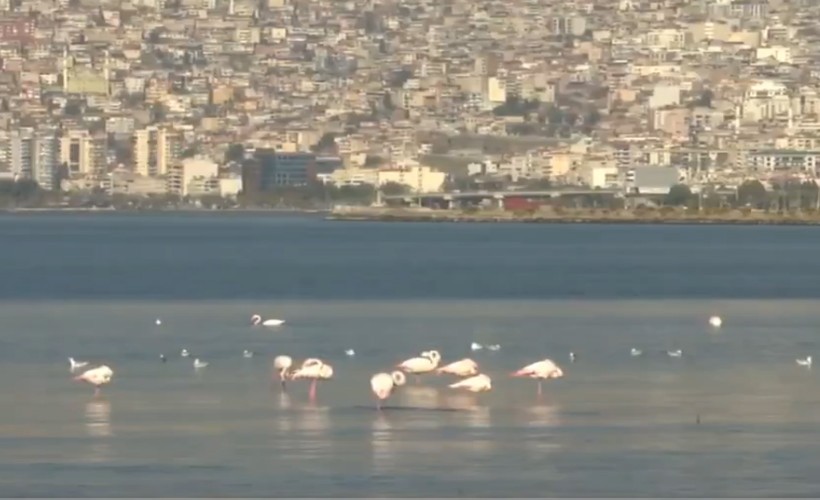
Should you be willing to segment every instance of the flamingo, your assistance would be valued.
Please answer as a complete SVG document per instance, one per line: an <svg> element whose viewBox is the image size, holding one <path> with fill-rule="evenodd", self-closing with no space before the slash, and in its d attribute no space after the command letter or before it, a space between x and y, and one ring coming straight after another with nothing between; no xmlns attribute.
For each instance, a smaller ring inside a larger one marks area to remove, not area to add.
<svg viewBox="0 0 820 500"><path fill-rule="evenodd" d="M81 368L88 366L89 363L86 361L77 361L73 358L69 356L68 360L70 364L70 372L73 372L72 373Z"/></svg>
<svg viewBox="0 0 820 500"><path fill-rule="evenodd" d="M388 399L394 390L398 387L403 386L406 382L406 378L403 372L399 371L395 371L391 373L379 373L373 376L370 382L372 390L377 399L377 410L381 410L381 402Z"/></svg>
<svg viewBox="0 0 820 500"><path fill-rule="evenodd" d="M278 319L269 319L263 320L261 316L255 313L251 318L251 322L254 327L259 325L267 327L271 327L280 326L284 324L286 320Z"/></svg>
<svg viewBox="0 0 820 500"><path fill-rule="evenodd" d="M80 375L74 377L74 381L82 381L90 384L95 387L95 397L99 395L101 385L109 384L113 376L113 370L106 365L102 365L95 368L87 370Z"/></svg>
<svg viewBox="0 0 820 500"><path fill-rule="evenodd" d="M312 402L316 397L317 384L319 380L328 380L332 378L333 374L333 370L332 366L317 358L310 358L305 360L300 368L296 370L289 376L290 380L310 379L311 383L309 391L309 398Z"/></svg>
<svg viewBox="0 0 820 500"><path fill-rule="evenodd" d="M438 351L433 350L422 352L419 356L408 359L396 366L398 369L404 372L416 375L416 379L418 380L418 375L433 372L439 365L441 357Z"/></svg>
<svg viewBox="0 0 820 500"><path fill-rule="evenodd" d="M551 359L546 359L530 364L511 374L514 377L525 377L538 379L538 395L542 395L542 382L543 380L563 377L563 372Z"/></svg>
<svg viewBox="0 0 820 500"><path fill-rule="evenodd" d="M291 357L286 355L279 355L274 358L273 364L274 368L278 373L282 389L285 390L286 385L286 381L288 377L288 373L290 369L293 365L293 361Z"/></svg>
<svg viewBox="0 0 820 500"><path fill-rule="evenodd" d="M468 358L463 359L450 363L436 370L436 374L448 374L463 377L473 376L478 374L478 366L476 362Z"/></svg>
<svg viewBox="0 0 820 500"><path fill-rule="evenodd" d="M478 374L449 385L448 387L454 389L463 389L474 393L491 391L492 387L491 378L484 374Z"/></svg>

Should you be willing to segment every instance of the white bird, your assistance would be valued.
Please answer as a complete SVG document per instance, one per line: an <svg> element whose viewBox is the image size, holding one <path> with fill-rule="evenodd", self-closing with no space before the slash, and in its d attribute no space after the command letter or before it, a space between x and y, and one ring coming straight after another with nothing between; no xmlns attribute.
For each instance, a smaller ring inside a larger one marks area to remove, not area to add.
<svg viewBox="0 0 820 500"><path fill-rule="evenodd" d="M286 355L279 355L274 358L273 365L278 374L283 391L286 385L286 380L287 380L290 368L293 366L293 361L291 357Z"/></svg>
<svg viewBox="0 0 820 500"><path fill-rule="evenodd" d="M469 377L478 374L478 364L470 358L464 358L441 367L436 370L436 374L447 374L462 377Z"/></svg>
<svg viewBox="0 0 820 500"><path fill-rule="evenodd" d="M253 351L247 350L247 349L243 351L243 357L246 358L252 358L254 354Z"/></svg>
<svg viewBox="0 0 820 500"><path fill-rule="evenodd" d="M271 327L280 326L284 324L286 320L278 319L269 319L263 320L261 316L255 313L251 318L252 325L257 326L259 325L267 327Z"/></svg>
<svg viewBox="0 0 820 500"><path fill-rule="evenodd" d="M332 366L317 358L308 358L303 363L301 367L290 374L289 379L292 380L307 379L311 380L311 385L309 391L309 398L312 402L316 397L317 384L319 380L328 380L332 378L334 373Z"/></svg>
<svg viewBox="0 0 820 500"><path fill-rule="evenodd" d="M157 326L161 326L162 324L162 323L161 319L157 318L155 321L155 323Z"/></svg>
<svg viewBox="0 0 820 500"><path fill-rule="evenodd" d="M668 349L667 354L669 357L673 357L678 358L682 357L682 350L678 349L673 351Z"/></svg>
<svg viewBox="0 0 820 500"><path fill-rule="evenodd" d="M570 360L571 362L575 362L576 358L576 354L574 352L570 352L569 355Z"/></svg>
<svg viewBox="0 0 820 500"><path fill-rule="evenodd" d="M490 391L492 388L491 378L484 374L478 374L449 385L448 387L454 389L463 389L473 393Z"/></svg>
<svg viewBox="0 0 820 500"><path fill-rule="evenodd" d="M77 370L78 369L88 366L89 363L86 361L77 361L73 358L69 356L68 360L70 364L70 371L73 372Z"/></svg>
<svg viewBox="0 0 820 500"><path fill-rule="evenodd" d="M207 367L209 364L208 362L204 362L202 361L198 358L197 358L193 361L193 365L195 369L199 369Z"/></svg>
<svg viewBox="0 0 820 500"><path fill-rule="evenodd" d="M644 353L643 352L642 350L636 348L632 348L630 352L631 356L636 357L640 356Z"/></svg>
<svg viewBox="0 0 820 500"><path fill-rule="evenodd" d="M184 358L186 358L190 355L188 350L183 348L180 352L180 356Z"/></svg>
<svg viewBox="0 0 820 500"><path fill-rule="evenodd" d="M413 374L417 376L421 374L431 373L438 367L441 357L438 351L432 350L434 351L426 351L421 353L420 356L408 359L397 365L397 368L403 372Z"/></svg>
<svg viewBox="0 0 820 500"><path fill-rule="evenodd" d="M474 342L472 342L470 347L472 351L476 351L481 350L485 347L484 346L478 343Z"/></svg>
<svg viewBox="0 0 820 500"><path fill-rule="evenodd" d="M99 395L100 387L109 383L113 376L113 370L105 364L100 366L86 371L80 375L73 378L76 381L82 381L90 384L95 387L95 396Z"/></svg>
<svg viewBox="0 0 820 500"><path fill-rule="evenodd" d="M388 399L396 388L402 386L406 383L406 378L403 372L399 371L395 371L391 373L380 373L376 374L372 377L370 382L372 390L377 400L377 409L381 410L381 402Z"/></svg>
<svg viewBox="0 0 820 500"><path fill-rule="evenodd" d="M712 327L716 328L720 328L722 325L722 319L720 316L714 315L709 318L709 323Z"/></svg>
<svg viewBox="0 0 820 500"><path fill-rule="evenodd" d="M496 351L500 350L501 346L498 344L494 344L487 346L487 349L491 351Z"/></svg>
<svg viewBox="0 0 820 500"><path fill-rule="evenodd" d="M345 349L345 354L350 357L356 356L355 355L355 350L353 349L347 349L346 351Z"/></svg>
<svg viewBox="0 0 820 500"><path fill-rule="evenodd" d="M809 368L812 366L812 356L808 356L804 359L796 359L796 363L801 366Z"/></svg>
<svg viewBox="0 0 820 500"><path fill-rule="evenodd" d="M563 377L563 371L551 359L546 359L530 364L512 373L512 377L525 377L538 379L538 395L542 395L542 381L549 379L559 378Z"/></svg>

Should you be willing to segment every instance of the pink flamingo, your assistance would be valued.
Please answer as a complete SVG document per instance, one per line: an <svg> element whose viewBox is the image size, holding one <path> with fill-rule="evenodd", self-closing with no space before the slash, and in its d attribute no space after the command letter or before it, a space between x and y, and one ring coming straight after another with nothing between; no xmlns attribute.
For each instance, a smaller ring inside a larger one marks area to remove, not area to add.
<svg viewBox="0 0 820 500"><path fill-rule="evenodd" d="M278 372L278 375L281 385L283 392L286 388L286 380L287 380L289 371L293 364L293 361L291 357L286 355L279 355L274 358L273 364L274 370Z"/></svg>
<svg viewBox="0 0 820 500"><path fill-rule="evenodd" d="M530 364L511 374L514 377L524 377L538 379L538 393L539 397L542 393L542 381L545 380L563 377L563 372L551 359L546 359Z"/></svg>
<svg viewBox="0 0 820 500"><path fill-rule="evenodd" d="M448 374L463 377L469 377L479 374L478 365L474 360L467 358L466 358L450 363L436 370L436 374Z"/></svg>
<svg viewBox="0 0 820 500"><path fill-rule="evenodd" d="M377 410L381 410L381 402L388 399L394 390L398 387L403 386L406 382L406 378L403 372L399 371L395 371L391 373L379 373L373 376L370 382L372 390L377 399Z"/></svg>
<svg viewBox="0 0 820 500"><path fill-rule="evenodd" d="M319 380L328 380L332 378L333 374L333 369L331 365L325 363L321 360L317 358L309 358L304 361L301 367L288 376L290 380L311 379L311 385L309 391L309 400L314 401L316 397L317 384Z"/></svg>
<svg viewBox="0 0 820 500"><path fill-rule="evenodd" d="M491 391L492 387L491 378L484 374L478 374L449 385L448 387L454 389L462 389L474 393Z"/></svg>
<svg viewBox="0 0 820 500"><path fill-rule="evenodd" d="M76 381L82 381L90 384L95 387L94 397L98 396L100 391L100 387L109 383L113 376L113 370L105 365L101 365L101 366L88 370L73 378Z"/></svg>
<svg viewBox="0 0 820 500"><path fill-rule="evenodd" d="M422 352L419 356L408 359L397 365L397 369L398 369L406 373L415 375L416 381L418 381L418 375L433 372L438 366L442 357L438 351L433 350Z"/></svg>

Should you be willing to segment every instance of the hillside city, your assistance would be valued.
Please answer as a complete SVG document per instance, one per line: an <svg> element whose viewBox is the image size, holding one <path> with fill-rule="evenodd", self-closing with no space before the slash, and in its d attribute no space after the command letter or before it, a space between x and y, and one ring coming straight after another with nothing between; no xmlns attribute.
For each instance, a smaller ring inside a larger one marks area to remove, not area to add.
<svg viewBox="0 0 820 500"><path fill-rule="evenodd" d="M820 163L820 27L820 5L806 0L588 0L568 1L348 0L0 0L0 196L31 204L93 203L114 198L126 204L179 202L290 206L313 200L315 206L339 202L372 203L375 192L410 193L575 186L645 194L665 194L681 183L693 192L732 192L752 182L770 192L786 185L814 185Z"/></svg>

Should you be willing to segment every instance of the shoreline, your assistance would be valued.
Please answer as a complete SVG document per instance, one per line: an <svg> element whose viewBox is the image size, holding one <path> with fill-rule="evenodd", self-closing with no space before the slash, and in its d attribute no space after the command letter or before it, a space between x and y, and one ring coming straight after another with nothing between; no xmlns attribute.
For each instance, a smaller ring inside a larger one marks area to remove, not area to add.
<svg viewBox="0 0 820 500"><path fill-rule="evenodd" d="M437 210L417 210L374 208L362 209L352 207L332 211L325 219L331 221L433 223L462 223L485 224L499 223L558 224L616 224L647 225L769 225L792 226L820 226L820 214L776 214L754 213L744 215L736 211L722 214L651 213L620 212L606 214L577 212L563 213L519 214L501 211L468 213L459 211Z"/></svg>
<svg viewBox="0 0 820 500"><path fill-rule="evenodd" d="M293 214L331 214L331 209L297 209L245 208L215 209L199 208L174 208L140 209L97 208L81 207L32 207L28 208L0 209L0 214L10 214L61 213L91 213L108 214L112 213L123 214L193 213L197 214L210 213L263 213L280 215Z"/></svg>

